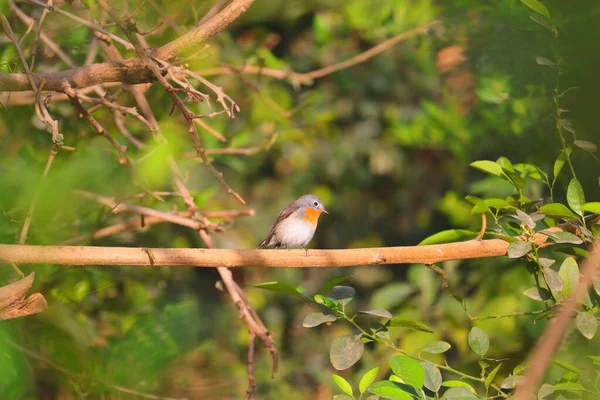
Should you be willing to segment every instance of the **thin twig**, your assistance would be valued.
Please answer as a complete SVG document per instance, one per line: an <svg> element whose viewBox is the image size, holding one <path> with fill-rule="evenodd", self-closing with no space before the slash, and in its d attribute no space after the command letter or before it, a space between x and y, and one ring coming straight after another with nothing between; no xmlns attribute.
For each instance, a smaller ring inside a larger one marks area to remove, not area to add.
<svg viewBox="0 0 600 400"><path fill-rule="evenodd" d="M250 400L254 399L254 391L256 387L256 384L254 370L255 346L256 339L256 335L254 332L250 332L250 335L248 349L247 369L248 379L248 387L246 391L246 395L245 399Z"/></svg>

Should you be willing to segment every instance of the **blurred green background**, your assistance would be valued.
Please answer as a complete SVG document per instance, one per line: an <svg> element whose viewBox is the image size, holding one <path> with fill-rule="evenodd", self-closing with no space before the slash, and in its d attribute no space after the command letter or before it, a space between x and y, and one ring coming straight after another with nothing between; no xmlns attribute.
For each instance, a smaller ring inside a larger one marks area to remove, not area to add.
<svg viewBox="0 0 600 400"><path fill-rule="evenodd" d="M536 63L538 55L561 63L560 89L575 88L560 99L579 140L597 141L600 54L598 50L600 2L545 1L559 35L530 18L535 13L519 1L434 0L256 1L244 16L209 42L209 46L188 62L191 68L223 88L242 108L234 120L221 115L205 121L228 139L224 144L201 130L205 149L260 147L254 155L212 155L214 164L257 215L239 218L214 238L218 248L253 248L265 237L280 208L304 193L318 194L331 214L322 217L311 247L322 249L414 245L433 233L450 228L479 230L480 221L464 198L467 194L505 196L513 189L469 167L471 161L505 156L514 162L532 162L549 171L561 149L551 92L557 86L555 69ZM246 386L247 331L229 297L214 287L219 278L215 270L187 268L76 267L22 266L24 272L36 271L35 289L48 298L49 310L36 316L0 322L0 399L133 398L109 385L118 385L162 397L242 399ZM242 269L235 275L277 341L281 354L281 371L271 380L269 352L257 346L257 399L331 399L334 393L328 350L334 338L351 330L339 324L306 330L301 323L307 312L316 311L299 300L255 289L252 284L273 280L294 282L314 294L326 280L347 274L357 291L356 309L384 308L434 327L435 334L397 330L392 333L406 352L415 352L436 338L453 344L445 359L459 370L477 375L477 358L465 344L471 323L452 294L464 297L471 315L482 316L540 309L539 304L521 294L534 283L523 262L500 258L443 263L451 286L442 292L440 276L421 265L327 269ZM141 160L134 170L119 164L116 151L63 101L55 101L50 112L59 121L65 144L77 148L74 152L60 151L45 183L40 179L52 142L29 105L0 105L0 243L16 243L25 215L37 190L40 196L27 243L55 245L135 216L110 214L110 210L71 192L80 189L141 204L133 195L149 190L173 191L165 150L149 151L156 146L150 134L137 120L125 118L130 132L151 147L138 151L118 134L107 109L94 114L128 149L131 160ZM160 85L153 85L147 96L200 210L240 209L205 166L189 155L193 150L183 121ZM443 22L425 35L414 36L367 61L301 87L263 75L210 75L211 67L253 65L303 73L347 59L391 37L436 19ZM129 9L143 31L165 22L146 38L156 48L192 28L213 4L205 1L129 1ZM521 317L477 323L490 335L492 358L509 358L507 365L522 363L547 322ZM202 247L197 232L164 223L82 243L90 245L152 247ZM55 14L49 14L43 28L79 66L85 61L92 35L89 30ZM589 201L599 198L598 161L594 155L575 147L572 157ZM391 350L369 346L362 362L342 374L354 383L370 365L386 366ZM600 350L597 338L590 342L574 331L560 357L575 362L580 351ZM0 36L0 72L22 70L13 45ZM69 69L41 44L35 71L45 72ZM93 2L63 4L74 13L104 18ZM150 197L143 204L167 211L185 207L178 197L167 197L163 204ZM27 30L4 3L1 7L19 37ZM0 268L1 285L18 279L11 267ZM549 196L541 184L529 188L532 199ZM19 3L25 12L39 19L41 8ZM555 199L564 200L567 175L558 184ZM194 112L208 112L207 105L191 105ZM122 96L121 103L133 106L132 97ZM513 367L497 374L500 381ZM100 50L94 61L104 61Z"/></svg>

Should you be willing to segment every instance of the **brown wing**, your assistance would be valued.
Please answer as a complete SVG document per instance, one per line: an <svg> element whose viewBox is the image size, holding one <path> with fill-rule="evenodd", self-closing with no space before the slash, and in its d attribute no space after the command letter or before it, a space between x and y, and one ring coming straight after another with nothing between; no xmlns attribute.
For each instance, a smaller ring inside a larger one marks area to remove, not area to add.
<svg viewBox="0 0 600 400"><path fill-rule="evenodd" d="M275 229L279 223L285 219L291 214L296 211L298 207L295 204L295 202L292 202L283 209L281 210L266 239L259 244L258 248L263 248L268 246L272 238L275 233Z"/></svg>

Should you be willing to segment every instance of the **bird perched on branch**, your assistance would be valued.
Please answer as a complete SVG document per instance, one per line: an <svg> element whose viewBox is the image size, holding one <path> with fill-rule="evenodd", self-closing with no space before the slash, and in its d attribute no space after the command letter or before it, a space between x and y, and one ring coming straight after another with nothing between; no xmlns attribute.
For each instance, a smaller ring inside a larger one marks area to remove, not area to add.
<svg viewBox="0 0 600 400"><path fill-rule="evenodd" d="M323 213L328 213L324 208L322 200L315 195L307 194L292 202L282 209L277 218L267 237L257 248L271 247L276 248L284 247L287 248L300 246L307 252L306 246L313 237L317 227L319 216Z"/></svg>

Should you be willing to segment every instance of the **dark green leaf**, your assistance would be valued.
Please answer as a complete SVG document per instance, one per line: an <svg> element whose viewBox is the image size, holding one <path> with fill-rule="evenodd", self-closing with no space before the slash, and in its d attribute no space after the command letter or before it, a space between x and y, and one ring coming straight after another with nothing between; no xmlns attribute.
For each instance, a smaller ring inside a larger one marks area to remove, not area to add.
<svg viewBox="0 0 600 400"><path fill-rule="evenodd" d="M475 161L470 164L470 166L495 176L501 177L505 177L501 166L495 162L487 160L482 160L478 161Z"/></svg>
<svg viewBox="0 0 600 400"><path fill-rule="evenodd" d="M386 399L397 400L413 400L412 396L402 388L402 385L395 382L387 381L380 381L372 384L367 390L371 393L377 395L382 398Z"/></svg>
<svg viewBox="0 0 600 400"><path fill-rule="evenodd" d="M433 392L436 392L441 388L442 376L440 371L436 365L430 362L422 362L421 365L425 373L425 377L424 384L425 387Z"/></svg>
<svg viewBox="0 0 600 400"><path fill-rule="evenodd" d="M575 140L574 142L575 146L576 146L588 152L593 153L597 151L597 145L593 143L588 141L582 140Z"/></svg>
<svg viewBox="0 0 600 400"><path fill-rule="evenodd" d="M585 211L593 213L597 213L600 214L600 202L589 202L582 205L582 210Z"/></svg>
<svg viewBox="0 0 600 400"><path fill-rule="evenodd" d="M519 258L527 254L532 248L531 242L527 242L518 240L509 244L507 251L508 258Z"/></svg>
<svg viewBox="0 0 600 400"><path fill-rule="evenodd" d="M349 303L353 298L355 294L355 289L351 287L347 286L336 286L332 288L332 297L340 303L340 304L345 305Z"/></svg>
<svg viewBox="0 0 600 400"><path fill-rule="evenodd" d="M392 314L388 311L383 309L373 309L371 310L361 311L357 311L360 313L377 316L380 317L390 319L392 318Z"/></svg>
<svg viewBox="0 0 600 400"><path fill-rule="evenodd" d="M477 232L461 229L451 229L439 232L438 232L428 237L422 241L418 245L420 246L425 245L429 245L462 241L473 239L477 234Z"/></svg>
<svg viewBox="0 0 600 400"><path fill-rule="evenodd" d="M310 328L315 327L324 323L331 322L335 321L337 319L335 316L327 314L327 315L320 312L315 312L307 315L302 323L303 327Z"/></svg>
<svg viewBox="0 0 600 400"><path fill-rule="evenodd" d="M543 268L543 272L546 282L547 282L550 289L556 291L560 291L564 288L564 284L558 273L550 268L545 267Z"/></svg>
<svg viewBox="0 0 600 400"><path fill-rule="evenodd" d="M261 283L254 285L254 287L270 291L279 293L288 294L300 297L304 297L304 289L300 286L296 286L283 282L270 281L270 282Z"/></svg>
<svg viewBox="0 0 600 400"><path fill-rule="evenodd" d="M412 386L418 389L422 388L425 378L425 373L420 363L414 359L407 356L393 356L389 362L394 374L401 378L403 382Z"/></svg>
<svg viewBox="0 0 600 400"><path fill-rule="evenodd" d="M598 325L598 321L595 316L588 312L579 312L575 320L577 329L579 330L582 335L588 339L592 339L597 331Z"/></svg>
<svg viewBox="0 0 600 400"><path fill-rule="evenodd" d="M420 322L413 320L401 317L394 317L390 320L389 327L399 327L404 328L421 331L431 333L436 332L432 328Z"/></svg>
<svg viewBox="0 0 600 400"><path fill-rule="evenodd" d="M554 242L559 243L564 243L579 244L583 243L583 240L574 234L564 231L556 231L544 230L539 232L551 238Z"/></svg>
<svg viewBox="0 0 600 400"><path fill-rule="evenodd" d="M437 340L439 341L435 341L428 343L422 351L425 352L435 354L443 353L450 349L451 345L445 341L441 341Z"/></svg>
<svg viewBox="0 0 600 400"><path fill-rule="evenodd" d="M489 348L489 339L487 334L481 329L477 327L473 327L469 333L468 338L468 342L471 349L482 358L486 354Z"/></svg>
<svg viewBox="0 0 600 400"><path fill-rule="evenodd" d="M322 288L322 292L325 293L332 289L333 287L338 285L343 282L351 278L351 276L345 276L341 277L335 278L325 283Z"/></svg>
<svg viewBox="0 0 600 400"><path fill-rule="evenodd" d="M500 368L501 368L502 364L501 363L495 367L488 375L485 380L485 385L486 391L490 387L496 375Z"/></svg>
<svg viewBox="0 0 600 400"><path fill-rule="evenodd" d="M545 288L537 287L533 287L524 291L523 294L528 297L534 300L541 301L547 300L551 298L550 294Z"/></svg>
<svg viewBox="0 0 600 400"><path fill-rule="evenodd" d="M364 374L359 383L359 390L361 395L363 394L372 383L375 379L378 373L379 369L379 367L375 367Z"/></svg>
<svg viewBox="0 0 600 400"><path fill-rule="evenodd" d="M541 206L538 211L549 216L554 216L568 218L573 218L574 220L578 216L575 214L564 205L560 203L551 203Z"/></svg>
<svg viewBox="0 0 600 400"><path fill-rule="evenodd" d="M585 197L583 189L580 183L576 178L572 178L568 186L567 193L567 202L572 210L579 215L583 216L582 206L585 204Z"/></svg>
<svg viewBox="0 0 600 400"><path fill-rule="evenodd" d="M353 391L351 386L349 382L347 382L344 378L339 375L335 374L332 374L332 378L338 387L344 392L348 395L352 397L353 395Z"/></svg>
<svg viewBox="0 0 600 400"><path fill-rule="evenodd" d="M364 349L364 344L361 339L360 335L346 335L336 338L333 342L330 349L330 360L334 368L338 370L343 370L349 368L361 359Z"/></svg>
<svg viewBox="0 0 600 400"><path fill-rule="evenodd" d="M553 185L556 180L562 169L566 163L569 156L571 152L571 148L569 147L565 149L567 150L561 151L554 164L553 171L554 174Z"/></svg>

